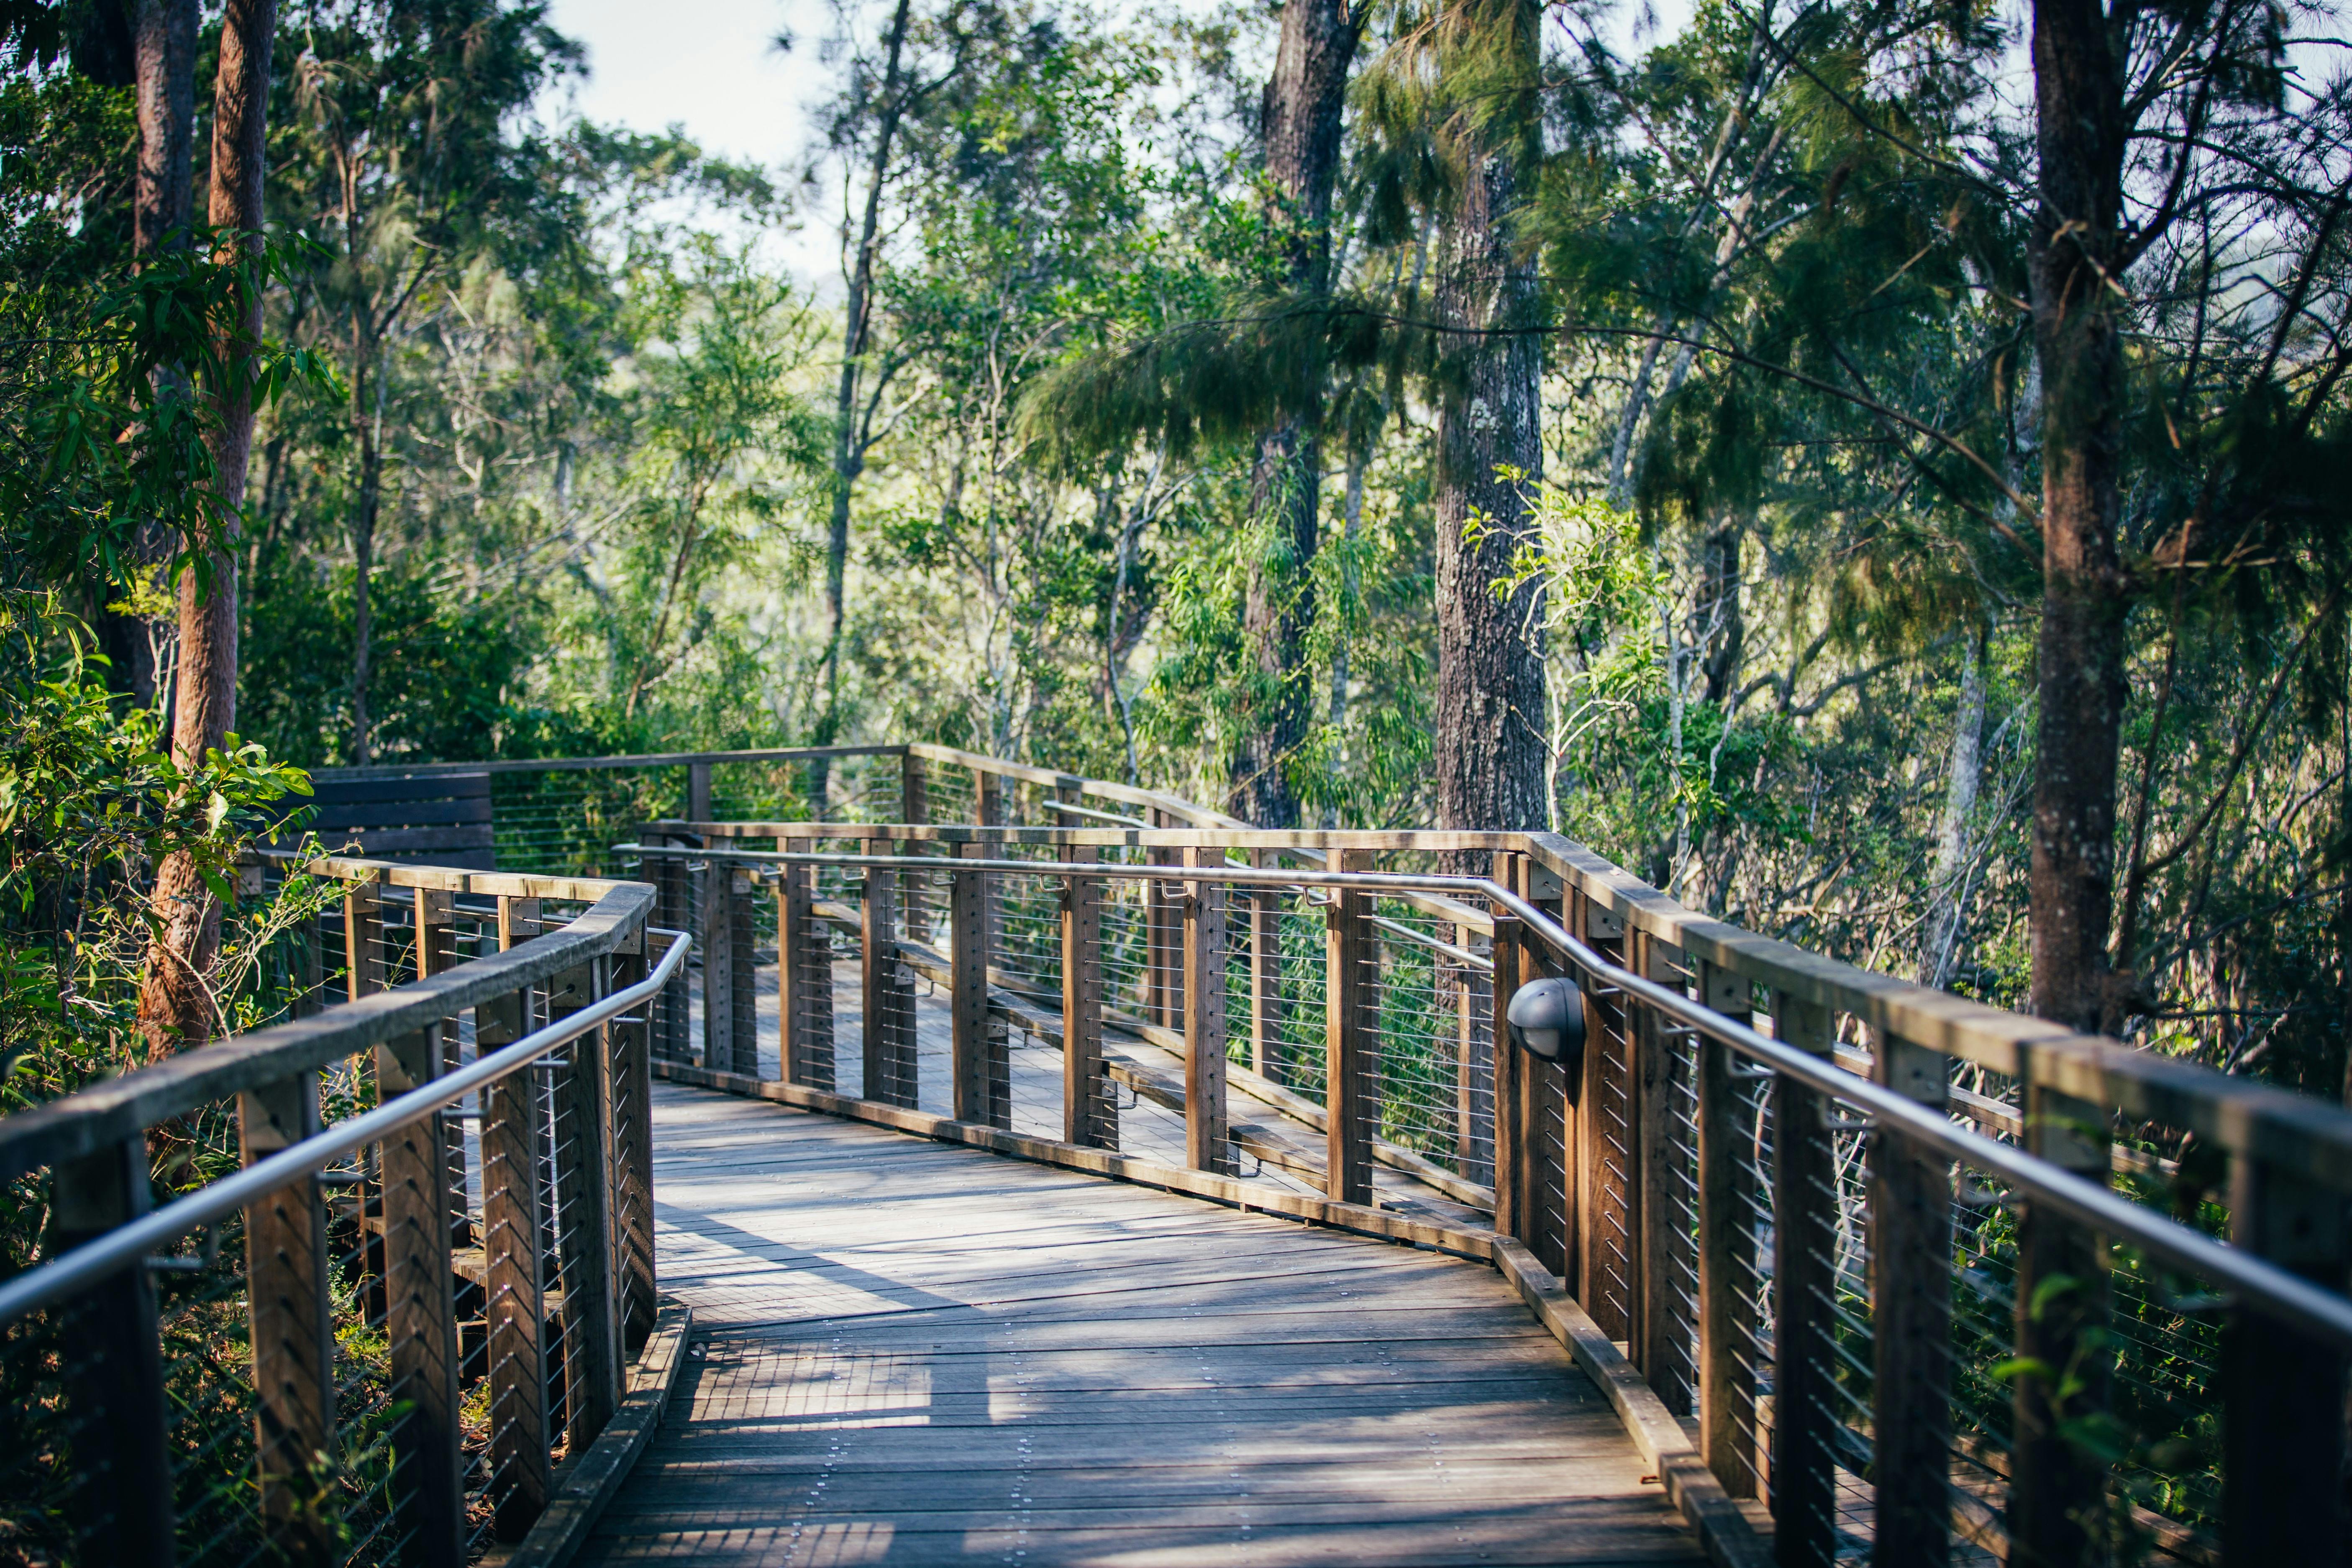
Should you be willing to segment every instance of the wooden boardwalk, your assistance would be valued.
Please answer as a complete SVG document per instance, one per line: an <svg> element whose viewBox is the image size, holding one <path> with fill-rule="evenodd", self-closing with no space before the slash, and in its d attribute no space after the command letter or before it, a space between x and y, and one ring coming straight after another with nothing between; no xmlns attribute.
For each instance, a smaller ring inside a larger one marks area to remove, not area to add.
<svg viewBox="0 0 2352 1568"><path fill-rule="evenodd" d="M1289 1564L1699 1563L1703 1559L1604 1400L1488 1268L744 1099L657 1085L656 1184L662 1286L694 1307L697 1341L667 1424L602 1521L584 1563L684 1558L717 1563Z"/></svg>

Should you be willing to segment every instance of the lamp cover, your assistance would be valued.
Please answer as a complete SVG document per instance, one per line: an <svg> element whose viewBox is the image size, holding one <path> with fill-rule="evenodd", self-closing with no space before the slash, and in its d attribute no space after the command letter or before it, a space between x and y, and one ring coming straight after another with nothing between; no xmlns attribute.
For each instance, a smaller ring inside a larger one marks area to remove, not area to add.
<svg viewBox="0 0 2352 1568"><path fill-rule="evenodd" d="M1572 1070L1580 1065L1586 1030L1583 997L1575 982L1563 976L1539 980L1519 987L1513 995L1507 1013L1512 1043L1532 1055L1547 1060L1560 1061Z"/></svg>

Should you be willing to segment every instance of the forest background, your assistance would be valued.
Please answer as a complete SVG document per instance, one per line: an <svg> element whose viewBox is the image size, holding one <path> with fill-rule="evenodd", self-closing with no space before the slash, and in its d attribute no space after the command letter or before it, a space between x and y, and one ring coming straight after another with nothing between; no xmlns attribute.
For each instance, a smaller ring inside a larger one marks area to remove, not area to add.
<svg viewBox="0 0 2352 1568"><path fill-rule="evenodd" d="M224 38L273 7L175 0L6 0L0 104L0 588L7 1059L47 1082L220 1026L241 934L205 902L234 851L311 766L929 739L1215 800L1266 826L1554 827L1724 918L1815 950L2340 1097L2352 993L2352 651L2347 648L2349 94L2341 14L2326 5L2185 0L2166 6L1709 0L1669 30L1599 0L1097 8L1038 0L844 0L821 58L838 83L802 167L760 168L546 112L583 58L536 4L495 0L283 0L268 51L252 224L223 204ZM189 671L218 654L173 601L230 605L235 723L190 746ZM141 975L201 947L213 1016L141 998ZM794 276L772 241L793 225L837 237L839 277ZM141 54L181 38L184 139ZM257 406L237 485L225 483L218 425Z"/></svg>

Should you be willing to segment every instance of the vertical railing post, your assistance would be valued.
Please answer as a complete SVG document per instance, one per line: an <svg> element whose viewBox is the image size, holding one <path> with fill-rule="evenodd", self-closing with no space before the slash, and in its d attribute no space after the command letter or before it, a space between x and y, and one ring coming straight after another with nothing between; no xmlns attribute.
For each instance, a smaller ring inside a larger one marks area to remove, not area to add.
<svg viewBox="0 0 2352 1568"><path fill-rule="evenodd" d="M1837 1211L1827 1101L1819 1092L1783 1074L1772 1083L1773 1190L1773 1352L1770 1487L1777 1558L1782 1568L1832 1568L1835 1556L1832 1339L1833 1268ZM1773 998L1774 1037L1810 1055L1827 1059L1834 1045L1827 1008L1783 992Z"/></svg>
<svg viewBox="0 0 2352 1568"><path fill-rule="evenodd" d="M486 1311L489 1378L490 1479L496 1532L502 1540L519 1540L544 1510L551 1487L544 1236L546 1207L542 1172L548 1109L539 1071L526 1068L509 1073L486 1087L480 1133L487 1288ZM536 1009L528 993L515 993L497 1010L520 1037L532 1029Z"/></svg>
<svg viewBox="0 0 2352 1568"><path fill-rule="evenodd" d="M929 819L928 802L928 770L926 761L910 751L901 756L901 821L910 825L927 824Z"/></svg>
<svg viewBox="0 0 2352 1568"><path fill-rule="evenodd" d="M277 1553L298 1562L325 1562L335 1552L335 1522L328 1503L333 1479L320 1471L320 1458L334 1451L336 1381L325 1212L316 1177L306 1176L248 1205L246 1211L247 1276L261 1510ZM250 1165L320 1131L317 1075L307 1071L241 1092L238 1099L243 1162Z"/></svg>
<svg viewBox="0 0 2352 1568"><path fill-rule="evenodd" d="M451 1226L450 1154L453 1140L444 1113L437 1112L389 1136L381 1147L386 1298L384 1328L391 1373L390 1398L402 1414L394 1432L393 1482L412 1561L439 1568L457 1568L467 1561L458 1354ZM395 1038L375 1048L375 1068L380 1095L387 1100L425 1086L444 1070L442 1027L438 1026Z"/></svg>
<svg viewBox="0 0 2352 1568"><path fill-rule="evenodd" d="M1223 885L1198 879L1182 884L1181 927L1187 1161L1192 1169L1226 1173L1233 1169L1226 1086L1227 1023L1224 976L1227 940L1226 896ZM1184 851L1185 861L1194 870L1223 866L1223 848L1195 847Z"/></svg>
<svg viewBox="0 0 2352 1568"><path fill-rule="evenodd" d="M1572 1245L1580 1224L1575 1110L1570 1100L1570 1087L1562 1065L1528 1057L1519 1063L1517 1111L1522 1237L1539 1262L1560 1277L1570 1294L1581 1294L1582 1283L1576 1276L1580 1258ZM1522 853L1514 859L1520 896L1570 931L1578 928L1566 908L1566 889L1561 878ZM1526 939L1525 931L1519 958L1522 984L1560 970L1562 959ZM1550 1148L1556 1139L1561 1151L1558 1168L1551 1163Z"/></svg>
<svg viewBox="0 0 2352 1568"><path fill-rule="evenodd" d="M708 762L695 762L688 764L688 800L686 809L687 820L693 824L705 824L713 821L712 793L712 764Z"/></svg>
<svg viewBox="0 0 2352 1568"><path fill-rule="evenodd" d="M2222 1335L2223 1453L2222 1560L2227 1568L2274 1568L2288 1563L2335 1564L2344 1561L2344 1524L2339 1502L2345 1440L2345 1354L2338 1347L2240 1306L2231 1310ZM2345 1290L2347 1279L2346 1196L2251 1153L2240 1152L2231 1163L2231 1242L2334 1293Z"/></svg>
<svg viewBox="0 0 2352 1568"><path fill-rule="evenodd" d="M1942 1568L1949 1560L1952 1217L1949 1166L1945 1157L1881 1126L1874 1131L1870 1158L1870 1248L1874 1364L1873 1427L1875 1513L1874 1563L1882 1568ZM1948 1059L1935 1051L1895 1037L1881 1037L1873 1076L1897 1093L1941 1114L1948 1104Z"/></svg>
<svg viewBox="0 0 2352 1568"><path fill-rule="evenodd" d="M1370 1133L1374 1110L1367 1081L1370 1075L1370 968L1375 957L1369 925L1370 898L1356 889L1334 886L1326 907L1326 969L1327 1194L1334 1201L1368 1205L1373 1201ZM1358 872L1368 868L1368 852L1341 849L1331 854L1332 869Z"/></svg>
<svg viewBox="0 0 2352 1568"><path fill-rule="evenodd" d="M2092 1549L2107 1491L2107 1464L2063 1435L2063 1424L2097 1417L2107 1403L2111 1355L2105 1347L2108 1297L2106 1248L2098 1235L2029 1199L2017 1216L2016 1328L2019 1373L2016 1378L2007 1522L2014 1568L2075 1568ZM2097 1184L2108 1182L2113 1163L2106 1118L2098 1106L2037 1084L2026 1075L2023 1141L2028 1152Z"/></svg>
<svg viewBox="0 0 2352 1568"><path fill-rule="evenodd" d="M1695 1219L1685 1190L1686 1146L1683 1131L1683 1082L1677 1068L1685 1055L1678 1043L1688 1032L1646 1006L1638 1010L1634 1042L1639 1113L1636 1180L1642 1190L1642 1297L1637 1363L1673 1415L1690 1415L1692 1386L1683 1374L1691 1352L1685 1296L1696 1289ZM1685 985L1682 951L1646 933L1639 933L1636 973L1679 992Z"/></svg>
<svg viewBox="0 0 2352 1568"><path fill-rule="evenodd" d="M701 960L703 1012L703 1065L711 1070L730 1072L739 1071L735 1059L735 979L737 900L733 868L714 859L707 862L703 876L704 899L698 944Z"/></svg>
<svg viewBox="0 0 2352 1568"><path fill-rule="evenodd" d="M85 1562L168 1566L173 1561L175 1540L168 1418L152 1280L146 1268L135 1263L95 1283L62 1314L62 1363L67 1378L68 1415L77 1424L76 1460L89 1479L75 1490L75 1516ZM59 1255L145 1215L151 1206L152 1188L145 1139L135 1135L56 1168L52 1179L49 1254Z"/></svg>
<svg viewBox="0 0 2352 1568"><path fill-rule="evenodd" d="M381 896L375 872L371 872L366 879L348 884L343 901L347 1001L384 990L386 981Z"/></svg>
<svg viewBox="0 0 2352 1568"><path fill-rule="evenodd" d="M1248 914L1251 1067L1259 1076L1279 1084L1286 1081L1287 1063L1283 1059L1281 1006L1280 890L1272 887L1258 887L1244 895ZM1277 851L1256 849L1249 851L1249 864L1261 869L1277 867L1280 858Z"/></svg>
<svg viewBox="0 0 2352 1568"><path fill-rule="evenodd" d="M616 1177L614 1212L624 1344L633 1351L653 1329L657 1309L653 1206L651 1037L658 996L637 1013L615 1021L612 1066ZM641 928L615 953L613 984L624 990L643 981L667 947L656 947L649 932Z"/></svg>
<svg viewBox="0 0 2352 1568"><path fill-rule="evenodd" d="M1604 1333L1612 1340L1631 1341L1632 1280L1627 1277L1623 1294L1613 1294L1607 1285L1616 1233L1632 1241L1635 1224L1622 1165L1612 1148L1630 1155L1631 1130L1621 1119L1624 1108L1610 1106L1606 1089L1616 1065L1626 1062L1627 1005L1622 998L1587 990L1588 1038L1578 1081L1570 1085L1574 1230L1570 1238L1577 1258L1576 1270L1581 1301ZM1622 967L1626 932L1622 918L1576 889L1568 901L1577 916L1571 925L1599 954Z"/></svg>
<svg viewBox="0 0 2352 1568"><path fill-rule="evenodd" d="M1144 1016L1147 1021L1159 1026L1181 1028L1181 921L1169 889L1176 884L1154 878L1143 883L1145 925ZM1152 865L1171 865L1180 862L1181 852L1156 846L1146 849L1146 861ZM1149 816L1155 829L1166 826L1166 814L1154 807Z"/></svg>
<svg viewBox="0 0 2352 1568"><path fill-rule="evenodd" d="M1498 904L1494 907L1492 1009L1494 1108L1493 1153L1496 1198L1495 1223L1496 1234L1527 1242L1532 1233L1526 1205L1528 1161L1522 1147L1525 1060L1509 1041L1507 1021L1509 1005L1523 979L1525 952L1523 927L1519 920ZM1500 850L1495 854L1491 880L1514 893L1519 886L1518 854Z"/></svg>
<svg viewBox="0 0 2352 1568"><path fill-rule="evenodd" d="M688 1060L690 1056L688 1038L690 1007L689 975L682 965L650 1008L652 1050L665 1060ZM651 858L652 879L657 893L653 923L664 930L683 934L692 932L688 872L684 856L674 852ZM655 840L659 847L674 850L684 847L680 839L666 833Z"/></svg>
<svg viewBox="0 0 2352 1568"><path fill-rule="evenodd" d="M1759 1277L1752 1215L1763 1197L1744 1158L1755 1151L1750 1103L1736 1075L1738 1058L1727 1044L1704 1037L1698 1041L1697 1131L1700 1343L1698 1370L1702 1455L1729 1496L1756 1496L1756 1367L1759 1321L1754 1291ZM1699 972L1701 1002L1714 1010L1744 1023L1752 1010L1746 977L1703 961Z"/></svg>
<svg viewBox="0 0 2352 1568"><path fill-rule="evenodd" d="M1102 1023L1104 998L1101 934L1102 883L1093 879L1074 875L1064 879L1061 921L1062 1005L1064 1037L1064 1141L1084 1147L1112 1148L1118 1147L1117 1104L1104 1069ZM1072 861L1092 861L1097 855L1092 847L1071 847L1064 852Z"/></svg>
<svg viewBox="0 0 2352 1568"><path fill-rule="evenodd" d="M861 940L863 957L863 1061L865 1098L909 1109L919 1103L912 990L901 974L902 963L898 945L898 874L886 867L866 868ZM867 839L868 853L890 856L896 847L886 838Z"/></svg>
<svg viewBox="0 0 2352 1568"><path fill-rule="evenodd" d="M988 966L990 952L988 879L986 873L958 869L950 875L952 1115L962 1121L987 1122L991 1105L988 1040ZM987 846L967 842L954 847L957 860L983 858Z"/></svg>
<svg viewBox="0 0 2352 1568"><path fill-rule="evenodd" d="M831 1091L836 1085L833 1020L833 987L829 938L814 917L814 869L808 866L782 867L777 883L780 1053L780 1069L785 1081Z"/></svg>
<svg viewBox="0 0 2352 1568"><path fill-rule="evenodd" d="M755 1079L760 1076L757 1001L756 929L753 914L757 886L755 873L748 867L733 866L721 874L714 868L713 880L727 887L727 977L730 994L727 1061L732 1073Z"/></svg>
<svg viewBox="0 0 2352 1568"><path fill-rule="evenodd" d="M601 1027L562 1047L554 1069L554 1201L562 1314L564 1411L567 1452L583 1454L619 1405L621 1382L614 1277L612 1102L608 1028ZM610 992L610 960L599 958L559 976L550 988L550 1022L584 1009Z"/></svg>

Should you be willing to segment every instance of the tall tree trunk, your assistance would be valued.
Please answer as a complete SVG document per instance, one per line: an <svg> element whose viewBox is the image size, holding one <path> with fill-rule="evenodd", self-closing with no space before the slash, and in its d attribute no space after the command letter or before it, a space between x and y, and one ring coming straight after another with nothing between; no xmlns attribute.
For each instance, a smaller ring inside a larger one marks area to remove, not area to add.
<svg viewBox="0 0 2352 1568"><path fill-rule="evenodd" d="M825 574L827 638L824 658L824 707L812 739L818 745L833 744L840 731L839 664L845 621L845 576L852 492L864 467L866 447L860 419L864 357L870 347L872 299L879 242L880 212L896 132L905 109L904 47L910 20L911 0L898 0L888 35L877 126L857 242L849 270L845 311L843 356L837 381L833 460L834 481L826 543ZM827 790L827 766L821 759L811 766L811 795L821 806Z"/></svg>
<svg viewBox="0 0 2352 1568"><path fill-rule="evenodd" d="M1531 583L1499 599L1493 585L1507 574L1528 509L1522 489L1540 474L1539 383L1541 361L1537 280L1532 264L1515 253L1510 233L1517 169L1507 151L1473 142L1434 300L1439 319L1447 328L1499 334L1453 339L1439 416L1435 540L1439 658L1435 744L1439 828L1537 831L1545 827L1546 712L1539 587ZM1474 521L1481 525L1475 543L1464 536ZM1505 479L1497 470L1507 466L1523 477Z"/></svg>
<svg viewBox="0 0 2352 1568"><path fill-rule="evenodd" d="M221 344L228 379L212 391L217 421L209 439L217 471L221 536L205 551L206 570L184 572L180 590L180 646L173 743L175 761L189 768L222 744L236 724L238 636L235 510L243 500L255 413L246 372L259 335L261 301L257 269L240 320ZM269 89L276 0L227 0L216 70L208 218L215 226L237 232L234 244L257 253L264 216L265 120ZM186 852L175 852L159 868L153 901L163 931L150 947L139 1005L140 1024L152 1055L163 1054L209 1039L217 1016L206 984L219 945L220 910Z"/></svg>
<svg viewBox="0 0 2352 1568"><path fill-rule="evenodd" d="M1985 710L1986 629L1980 626L1964 641L1962 667L1946 800L1938 827L1937 854L1930 878L1919 973L1920 984L1940 989L1948 984L1956 967L1964 905L1969 824L1980 784L1982 730Z"/></svg>
<svg viewBox="0 0 2352 1568"><path fill-rule="evenodd" d="M353 521L354 569L352 712L351 753L352 765L368 766L372 757L372 727L368 702L373 647L372 584L376 528L379 516L382 472L381 431L386 367L381 355L375 356L373 417L364 405L368 359L354 353L355 373L352 397L352 424L358 442L361 471Z"/></svg>
<svg viewBox="0 0 2352 1568"><path fill-rule="evenodd" d="M133 249L141 262L186 242L191 214L193 174L194 67L197 22L195 0L140 0L132 17L139 149L133 191ZM106 614L104 628L108 654L136 706L152 707L157 692L160 643L171 634L168 622L135 614ZM172 552L166 529L151 520L142 522L133 539L131 569L143 576L152 573ZM156 371L157 397L185 395L185 375L173 366Z"/></svg>
<svg viewBox="0 0 2352 1568"><path fill-rule="evenodd" d="M2099 0L2036 0L2032 42L2037 94L2041 200L2028 249L2035 346L2042 378L2044 594L2039 650L2039 724L2031 873L2032 1011L2085 1031L2114 1026L2122 994L2105 955L2112 911L2118 738L2126 697L2123 637L2128 587L2117 544L2124 392L2118 224L2125 137L2121 62Z"/></svg>
<svg viewBox="0 0 2352 1568"><path fill-rule="evenodd" d="M1289 758L1307 741L1314 703L1305 678L1305 643L1314 617L1313 563L1318 548L1320 447L1318 435L1325 398L1320 361L1298 367L1297 395L1259 441L1253 480L1253 512L1273 524L1270 548L1253 562L1244 604L1244 636L1252 651L1255 691L1232 761L1231 811L1266 828L1297 826L1300 807L1286 772ZM1359 37L1359 25L1346 0L1292 0L1285 6L1276 61L1262 103L1262 135L1276 227L1287 235L1286 279L1294 293L1318 298L1329 290L1331 202L1338 171L1346 88Z"/></svg>

